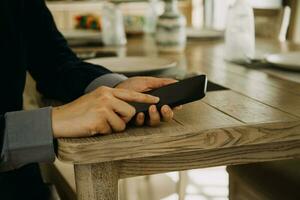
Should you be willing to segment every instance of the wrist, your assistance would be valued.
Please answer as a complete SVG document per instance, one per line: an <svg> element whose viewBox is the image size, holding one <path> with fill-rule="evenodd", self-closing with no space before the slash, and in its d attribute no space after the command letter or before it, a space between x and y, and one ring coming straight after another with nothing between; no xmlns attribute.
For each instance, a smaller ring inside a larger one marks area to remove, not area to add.
<svg viewBox="0 0 300 200"><path fill-rule="evenodd" d="M51 119L52 117L52 123L53 137L56 138L62 137L63 134L62 133L63 131L61 123L62 123L61 117L59 117L61 114L61 109L63 109L59 106L60 107L53 107L52 110Z"/></svg>

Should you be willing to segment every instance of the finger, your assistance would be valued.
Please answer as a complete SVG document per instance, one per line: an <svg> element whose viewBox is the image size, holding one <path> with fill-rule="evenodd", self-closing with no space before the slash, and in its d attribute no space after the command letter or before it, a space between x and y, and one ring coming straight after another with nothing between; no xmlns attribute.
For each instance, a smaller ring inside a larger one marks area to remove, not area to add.
<svg viewBox="0 0 300 200"><path fill-rule="evenodd" d="M158 78L152 77L148 77L144 80L146 80L146 85L150 88L148 89L153 89L163 87L163 86L171 84L177 82L177 80L168 78Z"/></svg>
<svg viewBox="0 0 300 200"><path fill-rule="evenodd" d="M140 112L141 113L138 113L136 117L135 124L137 126L142 126L143 125L145 120L145 116L144 113Z"/></svg>
<svg viewBox="0 0 300 200"><path fill-rule="evenodd" d="M174 114L172 110L168 105L164 105L161 109L161 113L163 118L163 121L167 121L166 122L170 121L173 117Z"/></svg>
<svg viewBox="0 0 300 200"><path fill-rule="evenodd" d="M175 110L180 110L184 107L181 105L179 106L178 106L172 109Z"/></svg>
<svg viewBox="0 0 300 200"><path fill-rule="evenodd" d="M159 102L159 98L148 94L145 94L137 92L131 90L121 89L113 89L113 95L118 98L122 100L132 102L136 102L145 103L154 104Z"/></svg>
<svg viewBox="0 0 300 200"><path fill-rule="evenodd" d="M149 114L150 120L149 118L148 124L151 126L156 126L160 124L160 115L155 105L151 105L149 108Z"/></svg>
<svg viewBox="0 0 300 200"><path fill-rule="evenodd" d="M132 118L135 115L136 111L134 107L130 105L126 102L116 98L113 98L111 101L113 102L111 103L113 111L119 114L125 123L129 122Z"/></svg>
<svg viewBox="0 0 300 200"><path fill-rule="evenodd" d="M101 122L101 125L100 123L97 131L98 132L97 133L102 134L108 134L112 133L112 130L108 122L106 120L105 122ZM96 133L96 132L94 133L90 134L92 135L95 135Z"/></svg>
<svg viewBox="0 0 300 200"><path fill-rule="evenodd" d="M114 132L120 132L124 130L125 130L126 126L126 124L117 114L112 111L110 112L109 112L107 116L107 120L110 126Z"/></svg>

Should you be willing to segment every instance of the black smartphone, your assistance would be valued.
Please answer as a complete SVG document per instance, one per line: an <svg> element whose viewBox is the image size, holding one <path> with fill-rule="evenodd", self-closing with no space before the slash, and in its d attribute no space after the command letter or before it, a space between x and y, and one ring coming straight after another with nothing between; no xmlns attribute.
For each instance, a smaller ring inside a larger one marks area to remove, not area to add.
<svg viewBox="0 0 300 200"><path fill-rule="evenodd" d="M182 80L172 84L159 88L146 92L145 93L155 96L159 97L160 101L156 105L159 111L163 105L168 105L173 108L174 107L195 101L203 98L206 94L207 80L206 75L199 75L186 79ZM150 104L131 102L129 103L136 108L137 113L142 112L147 115Z"/></svg>

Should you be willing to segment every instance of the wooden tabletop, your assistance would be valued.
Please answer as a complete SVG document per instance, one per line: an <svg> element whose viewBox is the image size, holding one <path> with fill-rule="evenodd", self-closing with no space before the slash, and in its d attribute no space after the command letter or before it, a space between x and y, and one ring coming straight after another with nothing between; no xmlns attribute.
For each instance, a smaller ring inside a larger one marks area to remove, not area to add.
<svg viewBox="0 0 300 200"><path fill-rule="evenodd" d="M226 165L295 158L300 156L300 84L275 77L257 69L242 66L223 61L223 41L189 41L185 54L159 54L152 40L148 38L131 38L126 48L90 48L89 50L105 51L110 50L117 50L120 54L133 55L144 55L169 57L177 60L182 71L187 72L205 73L210 81L226 87L231 90L208 92L204 99L184 106L182 110L176 112L174 120L168 123L164 123L158 127L130 127L123 133L88 138L58 139L58 156L60 160L77 164L97 163L114 161L119 162L119 174L120 178L202 167ZM300 49L297 45L286 43L282 44L265 40L258 42L258 47L261 51L270 52L279 52ZM77 49L78 52L84 49Z"/></svg>

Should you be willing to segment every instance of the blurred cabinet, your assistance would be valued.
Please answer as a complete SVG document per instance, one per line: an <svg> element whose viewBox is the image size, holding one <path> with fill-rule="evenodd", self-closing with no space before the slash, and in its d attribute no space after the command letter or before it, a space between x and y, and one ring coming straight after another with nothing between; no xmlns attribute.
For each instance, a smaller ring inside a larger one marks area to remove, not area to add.
<svg viewBox="0 0 300 200"><path fill-rule="evenodd" d="M78 15L92 14L96 16L101 16L101 12L102 4L104 4L100 1L84 2L85 1L80 2L76 1L77 2L51 1L46 3L48 4L47 5L50 10L59 29L66 29L64 30L74 29L75 25L75 17Z"/></svg>
<svg viewBox="0 0 300 200"><path fill-rule="evenodd" d="M76 23L74 18L79 15L85 15L90 14L101 17L101 9L104 1L47 1L47 5L50 10L59 29L66 29L64 30L74 29ZM121 4L121 9L123 12L124 16L144 16L148 7L148 3L144 1L139 2L135 2L125 3ZM182 13L186 16L188 25L191 25L192 17L192 0L186 0L178 2L179 8ZM157 6L158 12L160 15L163 11L163 6L164 8L163 2L159 2Z"/></svg>

